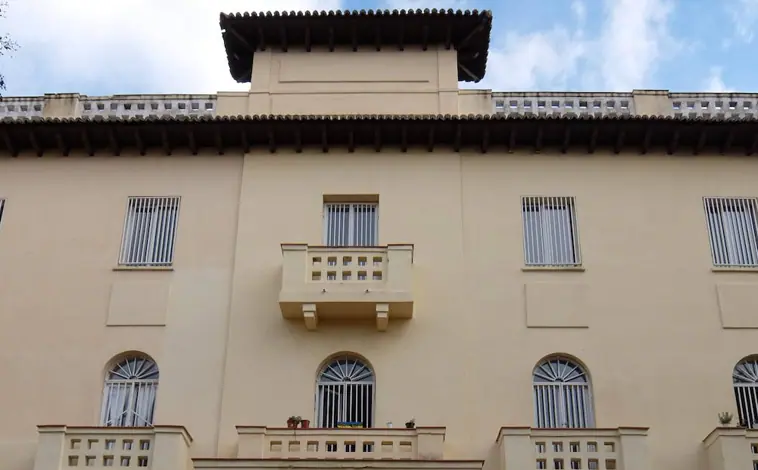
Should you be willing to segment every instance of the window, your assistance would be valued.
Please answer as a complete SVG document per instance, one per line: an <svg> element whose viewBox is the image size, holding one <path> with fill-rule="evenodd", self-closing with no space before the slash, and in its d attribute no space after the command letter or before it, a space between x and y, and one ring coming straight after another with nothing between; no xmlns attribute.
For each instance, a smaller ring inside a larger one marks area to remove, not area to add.
<svg viewBox="0 0 758 470"><path fill-rule="evenodd" d="M526 266L577 266L581 264L574 197L523 197L522 203L525 260Z"/></svg>
<svg viewBox="0 0 758 470"><path fill-rule="evenodd" d="M753 357L739 362L733 370L733 388L737 406L739 423L743 427L754 428L758 427L758 358Z"/></svg>
<svg viewBox="0 0 758 470"><path fill-rule="evenodd" d="M129 427L152 426L159 375L158 367L152 360L142 357L129 357L116 364L108 373L105 383L101 419L101 426Z"/></svg>
<svg viewBox="0 0 758 470"><path fill-rule="evenodd" d="M756 229L756 198L719 198L704 198L704 203L706 214L713 265L715 266L758 267L758 233Z"/></svg>
<svg viewBox="0 0 758 470"><path fill-rule="evenodd" d="M3 214L5 203L5 199L1 198L0 199L0 223L1 223L3 218Z"/></svg>
<svg viewBox="0 0 758 470"><path fill-rule="evenodd" d="M594 417L588 377L583 368L572 360L562 357L552 357L541 362L535 369L533 375L533 382L535 426L539 428L586 428L594 426Z"/></svg>
<svg viewBox="0 0 758 470"><path fill-rule="evenodd" d="M171 266L173 259L180 197L130 197L128 202L119 264L130 266Z"/></svg>
<svg viewBox="0 0 758 470"><path fill-rule="evenodd" d="M340 356L332 360L323 368L318 377L317 382L316 411L316 422L319 427L326 428L337 428L339 423L356 423L366 428L373 427L375 378L372 369L361 360L351 356Z"/></svg>
<svg viewBox="0 0 758 470"><path fill-rule="evenodd" d="M324 243L328 246L376 246L378 242L378 203L324 203Z"/></svg>

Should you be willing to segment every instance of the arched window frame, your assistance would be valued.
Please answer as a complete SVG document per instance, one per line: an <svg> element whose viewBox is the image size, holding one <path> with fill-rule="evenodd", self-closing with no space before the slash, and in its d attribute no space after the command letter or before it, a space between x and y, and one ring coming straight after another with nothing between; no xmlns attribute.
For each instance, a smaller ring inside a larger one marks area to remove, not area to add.
<svg viewBox="0 0 758 470"><path fill-rule="evenodd" d="M315 426L323 428L337 428L339 423L348 422L357 423L367 428L374 427L375 413L375 400L376 380L373 368L367 360L355 354L344 353L332 356L321 365L316 380L315 409Z"/></svg>
<svg viewBox="0 0 758 470"><path fill-rule="evenodd" d="M750 428L754 428L758 427L758 356L749 356L737 362L732 372L732 377L733 391L738 414L738 423L742 426Z"/></svg>
<svg viewBox="0 0 758 470"><path fill-rule="evenodd" d="M159 379L159 370L156 362L148 356L139 354L131 354L112 361L105 377L101 413L101 426L118 427L139 427L152 426Z"/></svg>
<svg viewBox="0 0 758 470"><path fill-rule="evenodd" d="M577 360L567 356L557 355L548 357L539 361L532 374L535 428L591 428L595 426L591 381L586 368Z"/></svg>

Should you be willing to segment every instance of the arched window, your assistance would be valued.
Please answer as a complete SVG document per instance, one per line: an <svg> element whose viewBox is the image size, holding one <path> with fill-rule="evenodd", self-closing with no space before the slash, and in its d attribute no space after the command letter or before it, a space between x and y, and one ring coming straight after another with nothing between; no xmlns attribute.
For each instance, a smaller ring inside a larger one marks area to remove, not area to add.
<svg viewBox="0 0 758 470"><path fill-rule="evenodd" d="M106 376L101 417L101 426L129 427L152 426L159 375L159 371L155 362L148 358L136 356L132 356L124 359L111 368Z"/></svg>
<svg viewBox="0 0 758 470"><path fill-rule="evenodd" d="M758 425L758 358L752 357L741 361L733 368L733 388L737 406L739 423L743 426L753 428Z"/></svg>
<svg viewBox="0 0 758 470"><path fill-rule="evenodd" d="M543 360L535 369L533 375L533 383L535 426L539 428L586 428L594 426L594 417L589 380L585 371L579 364L565 357L553 357Z"/></svg>
<svg viewBox="0 0 758 470"><path fill-rule="evenodd" d="M316 413L316 425L323 428L335 428L340 423L356 423L368 428L373 427L375 378L372 369L360 359L350 356L341 356L332 359L321 371L317 380Z"/></svg>

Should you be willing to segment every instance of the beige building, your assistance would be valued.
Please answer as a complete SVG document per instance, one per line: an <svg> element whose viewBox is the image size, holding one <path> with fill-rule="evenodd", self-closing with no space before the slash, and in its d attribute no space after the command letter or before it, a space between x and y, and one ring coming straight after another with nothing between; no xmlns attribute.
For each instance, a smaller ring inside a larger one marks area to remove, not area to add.
<svg viewBox="0 0 758 470"><path fill-rule="evenodd" d="M758 276L758 145L757 94L690 94L638 89L630 93L509 93L457 89L459 83L484 77L492 18L488 12L416 11L221 15L221 24L231 73L238 81L251 81L250 91L201 96L155 95L93 97L75 94L3 98L0 110L0 470L63 470L110 467L161 470L377 469L382 470L749 470L758 464Z"/></svg>

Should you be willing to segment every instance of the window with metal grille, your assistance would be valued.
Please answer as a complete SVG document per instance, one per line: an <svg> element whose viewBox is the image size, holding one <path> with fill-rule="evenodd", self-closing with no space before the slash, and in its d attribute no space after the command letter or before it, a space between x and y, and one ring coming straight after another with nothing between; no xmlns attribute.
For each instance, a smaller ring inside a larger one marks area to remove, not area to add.
<svg viewBox="0 0 758 470"><path fill-rule="evenodd" d="M378 203L324 203L324 242L326 246L378 246Z"/></svg>
<svg viewBox="0 0 758 470"><path fill-rule="evenodd" d="M173 261L180 197L130 197L128 200L119 264L129 266L170 266Z"/></svg>
<svg viewBox="0 0 758 470"><path fill-rule="evenodd" d="M106 378L103 395L101 418L101 426L129 427L152 426L159 376L158 366L151 359L143 357L128 357L111 368Z"/></svg>
<svg viewBox="0 0 758 470"><path fill-rule="evenodd" d="M561 357L553 357L541 362L535 369L533 375L533 383L535 426L539 428L586 428L594 426L594 415L589 382L586 372L581 366L569 359Z"/></svg>
<svg viewBox="0 0 758 470"><path fill-rule="evenodd" d="M739 425L749 428L754 428L758 427L758 358L753 357L740 361L733 370L733 388L737 406Z"/></svg>
<svg viewBox="0 0 758 470"><path fill-rule="evenodd" d="M705 197L704 201L713 265L718 266L753 267L758 266L758 235L756 217L758 198L743 198Z"/></svg>
<svg viewBox="0 0 758 470"><path fill-rule="evenodd" d="M317 379L316 412L316 424L322 428L335 428L343 424L369 428L373 427L375 378L372 369L361 360L351 356L342 356L333 359L322 369Z"/></svg>
<svg viewBox="0 0 758 470"><path fill-rule="evenodd" d="M522 204L525 262L526 266L576 266L581 265L581 260L578 237L574 197L522 197Z"/></svg>

